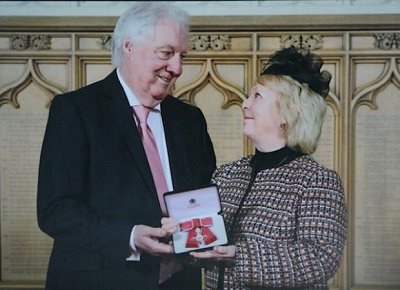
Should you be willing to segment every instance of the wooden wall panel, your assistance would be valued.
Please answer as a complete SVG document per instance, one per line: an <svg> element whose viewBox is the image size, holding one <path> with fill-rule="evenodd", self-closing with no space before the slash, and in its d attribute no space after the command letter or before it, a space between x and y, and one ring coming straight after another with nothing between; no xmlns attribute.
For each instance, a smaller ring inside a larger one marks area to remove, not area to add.
<svg viewBox="0 0 400 290"><path fill-rule="evenodd" d="M241 106L255 78L271 54L282 47L292 45L312 50L321 55L325 61L324 69L330 71L333 77L328 98L328 112L319 147L314 156L325 165L338 171L344 181L349 212L349 233L346 251L340 270L330 282L330 289L400 289L400 183L399 117L400 102L400 15L372 16L364 17L360 15L328 16L193 17L190 52L184 64L184 73L177 83L174 93L176 97L200 107L204 112L215 147L219 164L253 153L254 147L241 133L242 117ZM1 250L0 265L1 274L0 289L42 289L49 252L52 241L39 231L36 223L35 206L38 159L50 101L54 95L81 87L104 77L113 69L110 63L110 37L117 18L111 17L39 17L0 17L0 246Z"/></svg>

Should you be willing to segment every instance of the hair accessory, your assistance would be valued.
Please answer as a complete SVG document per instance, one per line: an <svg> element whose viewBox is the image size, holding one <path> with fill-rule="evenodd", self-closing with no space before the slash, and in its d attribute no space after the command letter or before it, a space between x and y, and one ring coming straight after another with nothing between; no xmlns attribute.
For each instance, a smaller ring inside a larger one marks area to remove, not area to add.
<svg viewBox="0 0 400 290"><path fill-rule="evenodd" d="M266 65L262 70L261 75L269 74L276 75L286 75L291 77L301 83L307 83L312 90L320 95L324 98L326 98L329 92L329 85L331 78L331 74L325 70L320 72L323 62L321 57L308 51L301 52L296 50L292 45L291 47L283 49L274 53Z"/></svg>

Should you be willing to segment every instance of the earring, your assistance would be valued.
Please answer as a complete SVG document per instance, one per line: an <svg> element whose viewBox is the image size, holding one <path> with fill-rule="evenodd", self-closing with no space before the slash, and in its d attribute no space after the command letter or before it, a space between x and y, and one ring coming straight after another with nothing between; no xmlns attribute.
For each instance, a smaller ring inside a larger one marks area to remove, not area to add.
<svg viewBox="0 0 400 290"><path fill-rule="evenodd" d="M286 123L281 123L279 127L280 127L281 130L284 130L286 126Z"/></svg>

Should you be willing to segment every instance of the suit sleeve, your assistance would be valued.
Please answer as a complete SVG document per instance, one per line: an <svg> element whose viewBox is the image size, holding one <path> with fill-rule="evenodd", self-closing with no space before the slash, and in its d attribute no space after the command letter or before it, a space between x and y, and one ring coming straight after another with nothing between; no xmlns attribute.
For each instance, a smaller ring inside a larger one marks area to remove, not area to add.
<svg viewBox="0 0 400 290"><path fill-rule="evenodd" d="M202 136L203 136L202 140L203 144L202 149L203 150L202 154L205 158L202 158L203 162L203 175L204 183L208 185L211 181L212 175L214 172L216 168L216 158L213 145L210 137L208 132L207 125L205 118L202 112L200 110L200 114L201 126L203 132Z"/></svg>
<svg viewBox="0 0 400 290"><path fill-rule="evenodd" d="M87 201L90 197L89 163L90 149L86 130L80 112L68 96L56 96L51 105L40 158L38 186L37 207L38 222L41 229L59 243L63 243L102 255L123 258L127 258L129 237L132 225L122 220L116 220L100 214L90 206Z"/></svg>

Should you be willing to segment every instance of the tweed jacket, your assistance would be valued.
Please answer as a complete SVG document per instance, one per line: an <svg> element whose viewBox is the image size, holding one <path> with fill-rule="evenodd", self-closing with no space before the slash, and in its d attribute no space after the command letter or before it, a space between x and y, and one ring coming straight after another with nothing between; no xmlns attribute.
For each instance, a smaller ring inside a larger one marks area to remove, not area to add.
<svg viewBox="0 0 400 290"><path fill-rule="evenodd" d="M327 282L336 272L340 264L346 237L347 212L341 179L336 172L325 168L308 155L304 155L280 167L262 170L256 175L253 185L248 189L252 169L250 165L251 156L219 167L214 174L212 181L218 185L220 192L224 219L231 238L230 243L236 246L235 264L226 266L224 274L224 290L273 289L327 289ZM218 271L217 265L206 269L206 289L217 289ZM233 218L247 189L249 191L240 210L236 224L232 224Z"/></svg>

